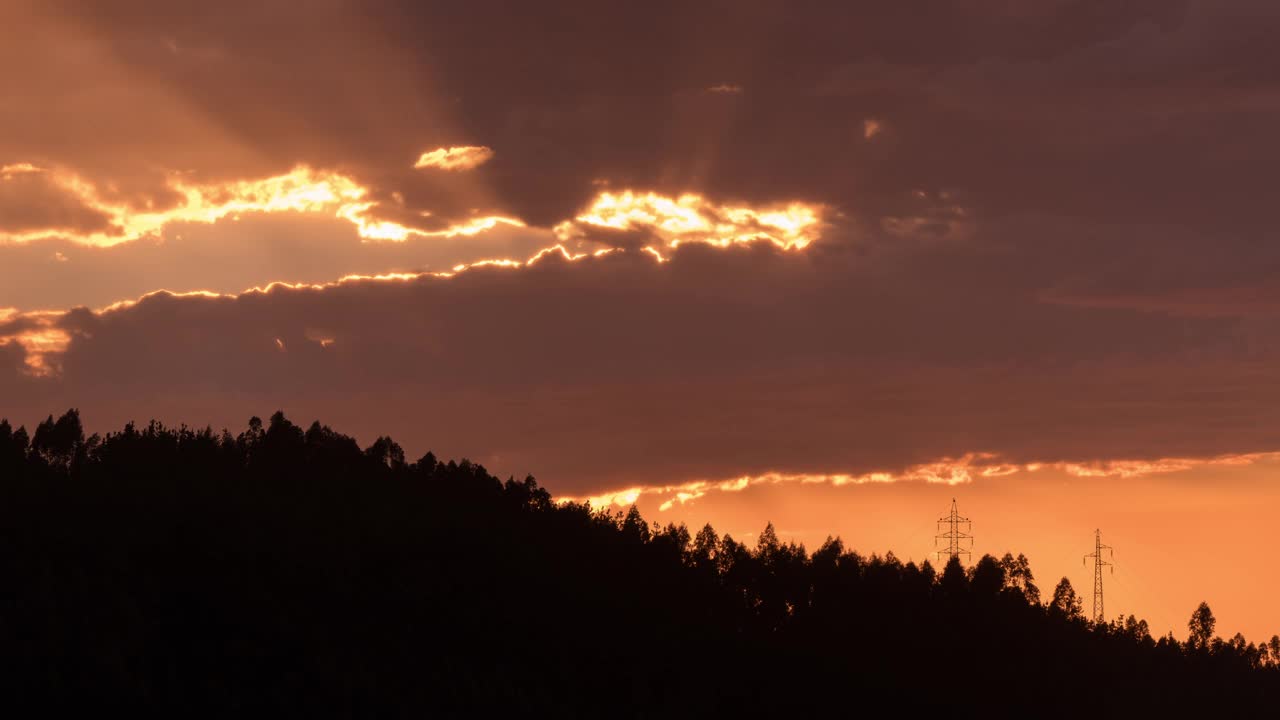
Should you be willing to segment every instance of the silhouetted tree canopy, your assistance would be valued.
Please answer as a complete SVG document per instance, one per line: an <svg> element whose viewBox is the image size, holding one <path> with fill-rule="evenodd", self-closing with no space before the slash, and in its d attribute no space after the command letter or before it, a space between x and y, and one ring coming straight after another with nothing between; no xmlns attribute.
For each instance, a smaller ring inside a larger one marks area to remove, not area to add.
<svg viewBox="0 0 1280 720"><path fill-rule="evenodd" d="M1082 602L1076 593L1068 578L1063 577L1055 588L1049 609L1054 614L1061 618L1074 621L1082 619Z"/></svg>
<svg viewBox="0 0 1280 720"><path fill-rule="evenodd" d="M531 477L501 481L468 460L442 462L430 453L411 463L393 440L381 436L367 447L317 422L302 430L279 412L239 433L150 424L88 439L74 410L40 423L33 436L0 420L0 688L11 715L162 714L169 716L485 716L634 717L918 715L925 712L993 716L1268 716L1280 700L1280 636L1256 645L1241 637L1216 639L1213 614L1204 603L1191 615L1189 642L1151 637L1147 623L1132 616L1094 625L1081 617L1081 601L1065 577L1044 606L1025 555L982 556L968 570L955 558L941 568L852 551L834 537L813 552L782 539L770 523L749 546L706 525L693 535L682 525L649 524L633 506L625 514L556 501ZM951 671L960 680L999 690L958 694Z"/></svg>
<svg viewBox="0 0 1280 720"><path fill-rule="evenodd" d="M1189 634L1188 644L1195 648L1203 650L1208 647L1213 638L1216 625L1216 619L1207 603L1201 602L1193 613L1188 623Z"/></svg>

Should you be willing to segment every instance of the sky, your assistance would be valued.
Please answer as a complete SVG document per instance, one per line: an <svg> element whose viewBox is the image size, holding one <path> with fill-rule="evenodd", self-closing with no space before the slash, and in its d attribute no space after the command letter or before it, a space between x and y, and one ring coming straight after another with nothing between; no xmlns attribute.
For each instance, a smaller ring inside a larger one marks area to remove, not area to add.
<svg viewBox="0 0 1280 720"><path fill-rule="evenodd" d="M76 406L90 429L104 433L134 419L238 429L279 409L301 425L318 419L365 442L390 434L413 456L469 457L500 476L532 474L555 494L623 510L635 501L652 521L712 525L746 540L772 520L782 536L814 548L830 533L856 549L924 560L953 496L973 522L977 552L1026 552L1045 591L1066 575L1088 598L1094 529L1117 550L1106 610L1136 614L1181 636L1195 603L1210 601L1222 632L1262 640L1280 631L1280 617L1264 600L1279 588L1268 543L1280 489L1280 257L1273 200L1280 115L1280 6L1265 0L774 2L340 2L7 1L0 11L0 414L27 425Z"/></svg>

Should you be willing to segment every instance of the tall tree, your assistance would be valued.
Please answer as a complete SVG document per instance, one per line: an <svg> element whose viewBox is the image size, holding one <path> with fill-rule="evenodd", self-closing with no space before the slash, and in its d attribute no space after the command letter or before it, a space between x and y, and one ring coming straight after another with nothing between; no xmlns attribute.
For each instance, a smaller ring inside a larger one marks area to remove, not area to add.
<svg viewBox="0 0 1280 720"><path fill-rule="evenodd" d="M1082 601L1078 596L1068 578L1063 577L1055 588L1050 605L1050 610L1059 616L1074 620L1082 617Z"/></svg>
<svg viewBox="0 0 1280 720"><path fill-rule="evenodd" d="M32 446L39 455L52 466L66 469L74 460L84 444L84 433L78 409L70 409L55 421L51 415L38 426L32 441Z"/></svg>
<svg viewBox="0 0 1280 720"><path fill-rule="evenodd" d="M1202 601L1192 614L1188 624L1189 633L1188 644L1200 650L1206 649L1213 637L1216 626L1216 619L1207 603Z"/></svg>

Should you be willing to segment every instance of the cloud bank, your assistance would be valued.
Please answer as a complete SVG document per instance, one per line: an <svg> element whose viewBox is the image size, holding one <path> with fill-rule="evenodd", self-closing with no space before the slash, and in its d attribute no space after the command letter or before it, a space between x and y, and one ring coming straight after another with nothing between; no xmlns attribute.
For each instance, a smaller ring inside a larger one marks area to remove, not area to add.
<svg viewBox="0 0 1280 720"><path fill-rule="evenodd" d="M538 472L562 492L584 494L658 480L665 483L781 472L823 474L889 472L975 452L994 453L1002 464L1210 457L1275 450L1274 429L1280 426L1276 349L1266 333L1250 340L1251 324L1238 318L1192 317L1124 308L1092 308L1039 301L1032 282L1017 290L990 283L975 291L973 276L999 277L1004 268L985 254L960 253L939 264L935 251L873 259L835 247L796 254L759 242L734 248L680 244L666 263L635 249L569 260L559 251L523 267L480 266L452 275L360 280L321 286L278 286L234 296L156 294L114 309L32 317L11 313L0 334L16 338L29 330L66 335L66 350L47 356L49 374L32 374L14 340L5 345L8 370L0 384L9 414L34 419L56 407L75 405L106 426L155 413L170 421L242 423L245 408L284 409L369 434L394 434L411 449L466 454L502 472ZM884 264L911 265L907 285Z"/></svg>

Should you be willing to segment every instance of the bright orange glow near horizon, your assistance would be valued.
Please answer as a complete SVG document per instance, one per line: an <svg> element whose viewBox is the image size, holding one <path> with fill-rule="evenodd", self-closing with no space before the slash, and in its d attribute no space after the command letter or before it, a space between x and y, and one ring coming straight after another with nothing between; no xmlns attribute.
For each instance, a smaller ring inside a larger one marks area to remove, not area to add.
<svg viewBox="0 0 1280 720"><path fill-rule="evenodd" d="M840 536L847 546L864 554L894 552L901 560L940 562L930 542L951 497L958 498L962 513L975 521L973 559L985 554L1024 553L1030 557L1041 592L1047 596L1060 577L1068 577L1079 593L1091 591L1090 567L1079 560L1091 547L1093 528L1101 528L1104 542L1117 546L1116 574L1105 577L1109 617L1132 615L1149 620L1153 634L1184 637L1186 618L1200 600L1208 601L1220 618L1225 637L1240 631L1253 641L1265 640L1280 631L1265 595L1254 592L1255 582L1240 568L1264 566L1270 560L1263 533L1280 492L1267 478L1280 470L1280 451L1215 457L1004 464L992 453L977 453L891 472L819 474L773 473L663 485L638 485L581 497L559 496L557 502L584 502L599 510L620 512L635 504L652 524L685 523L693 534L706 524L749 545L766 523L773 522L780 537L816 550L828 536ZM1214 554L1212 540L1233 539L1238 560L1217 564L1200 562ZM1219 490L1211 500L1199 489L1202 482L1212 482Z"/></svg>
<svg viewBox="0 0 1280 720"><path fill-rule="evenodd" d="M1165 463L1146 473L1073 474L1070 464L1050 464L1008 475L980 477L961 485L889 477L858 483L836 483L837 476L761 476L651 488L643 485L582 499L616 513L634 504L651 524L685 523L693 534L706 524L751 546L764 524L772 522L781 540L802 543L812 553L829 537L840 537L847 548L866 555L892 552L905 562L945 562L935 555L936 520L945 515L952 497L957 499L961 513L973 520L973 561L983 554L1026 553L1043 596L1048 597L1060 577L1067 577L1088 604L1093 572L1081 557L1092 550L1093 531L1100 528L1104 542L1115 547L1115 572L1104 577L1108 618L1131 615L1148 620L1153 634L1186 638L1186 620L1199 601L1207 601L1218 616L1223 637L1242 631L1251 641L1264 641L1280 631L1268 594L1259 590L1258 577L1271 561L1265 535L1280 491L1268 478L1280 469L1280 452L1246 456L1217 458L1177 469ZM1215 483L1216 493L1206 499L1203 482ZM1224 543L1232 547L1231 556L1223 559L1219 549Z"/></svg>
<svg viewBox="0 0 1280 720"><path fill-rule="evenodd" d="M958 458L943 458L937 461L913 466L897 472L876 471L857 474L847 473L820 474L769 472L723 480L697 480L675 485L636 486L582 497L560 496L558 502L584 502L596 508L629 507L641 496L654 496L660 512L697 500L713 492L739 492L758 485L799 484L803 485L824 484L834 486L895 483L921 483L951 486L970 484L975 480L1055 470L1072 477L1126 479L1187 471L1202 467L1227 466L1247 466L1262 462L1280 461L1280 452L1233 454L1207 458L1163 458L1152 460L1100 460L1084 462L1050 462L1012 463L1002 462L996 453L974 452Z"/></svg>

